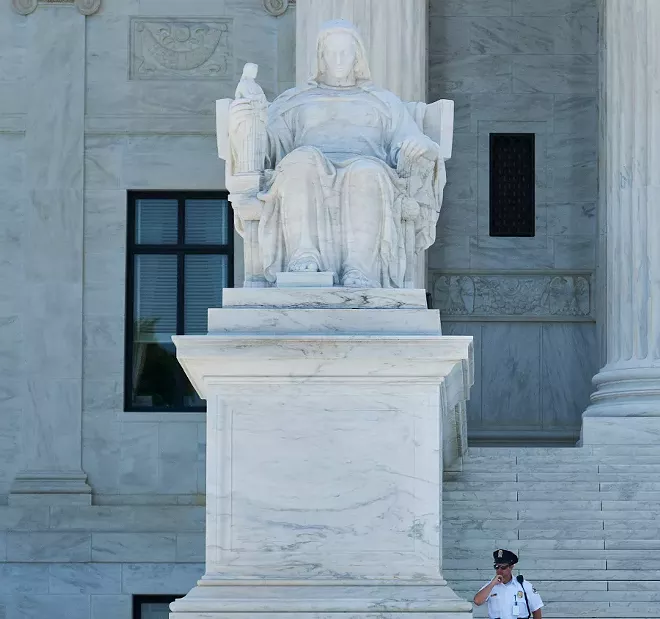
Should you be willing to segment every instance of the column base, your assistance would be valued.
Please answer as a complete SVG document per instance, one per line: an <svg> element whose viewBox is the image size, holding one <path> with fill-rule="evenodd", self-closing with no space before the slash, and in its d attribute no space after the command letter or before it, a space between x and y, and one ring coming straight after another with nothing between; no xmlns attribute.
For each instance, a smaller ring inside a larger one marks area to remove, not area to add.
<svg viewBox="0 0 660 619"><path fill-rule="evenodd" d="M592 404L588 407L583 416L582 441L583 445L614 444L656 444L660 438L660 367L625 367L607 366L592 379L597 389L591 396Z"/></svg>
<svg viewBox="0 0 660 619"><path fill-rule="evenodd" d="M616 417L594 416L588 417L584 415L582 433L582 446L605 445L657 445L660 441L660 417L656 416L650 417L626 417L620 416Z"/></svg>
<svg viewBox="0 0 660 619"><path fill-rule="evenodd" d="M443 619L467 619L472 617L472 604L461 599L449 588L444 580L422 583L387 581L376 581L358 584L354 581L319 582L301 581L257 581L227 582L206 580L206 576L187 596L171 604L170 619L211 619L217 617L232 619L258 613L264 619L283 619L295 615L296 619L325 619L329 616L335 614L345 617L348 612L352 617L374 618L421 619L436 617Z"/></svg>
<svg viewBox="0 0 660 619"><path fill-rule="evenodd" d="M10 506L26 506L38 504L60 504L91 505L91 488L87 482L87 475L81 471L22 471L17 474L10 490L8 501Z"/></svg>

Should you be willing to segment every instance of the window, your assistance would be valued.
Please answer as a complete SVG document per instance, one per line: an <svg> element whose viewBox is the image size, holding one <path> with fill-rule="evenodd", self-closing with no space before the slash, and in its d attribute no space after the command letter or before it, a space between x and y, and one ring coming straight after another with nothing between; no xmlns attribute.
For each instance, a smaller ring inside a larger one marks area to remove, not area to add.
<svg viewBox="0 0 660 619"><path fill-rule="evenodd" d="M490 140L490 236L503 237L535 237L535 134L498 134L492 133Z"/></svg>
<svg viewBox="0 0 660 619"><path fill-rule="evenodd" d="M133 597L133 619L169 619L169 604L182 596L144 595L137 595Z"/></svg>
<svg viewBox="0 0 660 619"><path fill-rule="evenodd" d="M205 334L207 330L207 311L209 307L220 307L222 303L222 289L233 286L233 220L227 192L130 192L128 198L128 229L126 295L125 405L127 411L205 411L205 403L197 395L177 361L171 336L177 334Z"/></svg>

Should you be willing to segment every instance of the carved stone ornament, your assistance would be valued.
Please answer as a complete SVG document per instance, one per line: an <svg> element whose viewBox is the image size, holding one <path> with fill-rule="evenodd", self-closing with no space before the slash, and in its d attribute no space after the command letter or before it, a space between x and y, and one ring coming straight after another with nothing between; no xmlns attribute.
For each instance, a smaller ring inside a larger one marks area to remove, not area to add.
<svg viewBox="0 0 660 619"><path fill-rule="evenodd" d="M75 5L81 14L86 15L91 15L95 13L99 10L101 4L101 0L12 0L12 5L15 11L22 15L28 15L36 10L37 6L41 4Z"/></svg>
<svg viewBox="0 0 660 619"><path fill-rule="evenodd" d="M83 15L91 15L97 12L100 8L101 0L75 0L74 4Z"/></svg>
<svg viewBox="0 0 660 619"><path fill-rule="evenodd" d="M274 16L280 16L284 14L287 10L290 5L295 3L295 0L263 0L264 7L268 13Z"/></svg>
<svg viewBox="0 0 660 619"><path fill-rule="evenodd" d="M481 317L496 316L541 317L572 317L587 318L591 316L591 286L589 277L585 275L541 275L486 275L436 274L433 287L434 307L440 310L444 316L464 316Z"/></svg>
<svg viewBox="0 0 660 619"><path fill-rule="evenodd" d="M228 18L177 18L131 18L130 61L130 79L134 80L209 79L213 80L233 78L234 74L233 41L233 20Z"/></svg>
<svg viewBox="0 0 660 619"><path fill-rule="evenodd" d="M256 79L258 67L248 62L233 100L220 100L216 106L219 154L226 162L226 187L230 192L238 232L245 238L246 287L267 287L277 283L279 274L285 273L285 278L327 283L350 288L414 288L419 255L433 244L446 178L445 161L448 157L440 142L451 138L451 130L434 142L432 128L442 125L444 104L407 103L372 82L367 53L362 39L353 23L338 20L324 24L317 39L318 68L308 84L285 92L269 104ZM453 126L453 103L447 109L452 121L444 126Z"/></svg>
<svg viewBox="0 0 660 619"><path fill-rule="evenodd" d="M31 13L36 9L38 4L37 0L12 0L12 6L16 12L22 15L27 15Z"/></svg>

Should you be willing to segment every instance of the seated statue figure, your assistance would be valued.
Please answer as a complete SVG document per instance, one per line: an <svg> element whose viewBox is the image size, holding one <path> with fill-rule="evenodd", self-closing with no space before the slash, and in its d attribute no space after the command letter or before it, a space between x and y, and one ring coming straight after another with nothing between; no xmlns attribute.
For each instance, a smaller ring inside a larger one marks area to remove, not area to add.
<svg viewBox="0 0 660 619"><path fill-rule="evenodd" d="M323 27L317 40L317 72L307 85L286 91L270 105L252 79L256 74L249 64L229 110L228 134L235 175L247 170L236 170L247 149L263 172L257 196L262 205L258 218L258 249L266 285L274 283L278 272L332 272L335 285L360 288L399 288L412 285L408 276L418 255L433 244L446 179L443 154L439 145L424 134L414 116L414 109L392 93L372 84L365 48L357 29L346 21L332 21ZM242 226L239 207L237 211L239 232Z"/></svg>

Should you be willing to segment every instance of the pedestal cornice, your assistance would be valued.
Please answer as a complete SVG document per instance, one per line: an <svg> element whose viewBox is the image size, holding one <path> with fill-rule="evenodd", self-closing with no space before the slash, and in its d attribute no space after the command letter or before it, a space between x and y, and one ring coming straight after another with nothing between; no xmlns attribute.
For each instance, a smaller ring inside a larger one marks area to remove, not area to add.
<svg viewBox="0 0 660 619"><path fill-rule="evenodd" d="M28 15L35 11L39 5L72 5L76 7L80 13L87 16L96 13L99 9L101 4L101 0L11 0L13 9L18 13L22 15Z"/></svg>

